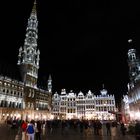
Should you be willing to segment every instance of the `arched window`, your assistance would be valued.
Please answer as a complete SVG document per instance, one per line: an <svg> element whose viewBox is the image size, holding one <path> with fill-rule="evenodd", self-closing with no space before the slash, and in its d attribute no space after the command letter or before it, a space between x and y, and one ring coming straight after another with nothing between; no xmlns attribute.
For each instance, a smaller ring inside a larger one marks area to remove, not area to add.
<svg viewBox="0 0 140 140"><path fill-rule="evenodd" d="M12 107L12 104L10 100L9 107Z"/></svg>
<svg viewBox="0 0 140 140"><path fill-rule="evenodd" d="M7 88L7 93L9 93L9 90Z"/></svg>
<svg viewBox="0 0 140 140"><path fill-rule="evenodd" d="M11 89L11 94L13 94L13 91Z"/></svg>
<svg viewBox="0 0 140 140"><path fill-rule="evenodd" d="M3 107L3 100L1 100L1 102L0 106Z"/></svg>
<svg viewBox="0 0 140 140"><path fill-rule="evenodd" d="M12 108L15 108L15 102L12 102Z"/></svg>
<svg viewBox="0 0 140 140"><path fill-rule="evenodd" d="M19 108L21 108L21 103L19 103Z"/></svg>
<svg viewBox="0 0 140 140"><path fill-rule="evenodd" d="M135 54L132 54L132 60L135 60L136 59Z"/></svg>
<svg viewBox="0 0 140 140"><path fill-rule="evenodd" d="M4 94L5 93L5 89L3 89Z"/></svg>

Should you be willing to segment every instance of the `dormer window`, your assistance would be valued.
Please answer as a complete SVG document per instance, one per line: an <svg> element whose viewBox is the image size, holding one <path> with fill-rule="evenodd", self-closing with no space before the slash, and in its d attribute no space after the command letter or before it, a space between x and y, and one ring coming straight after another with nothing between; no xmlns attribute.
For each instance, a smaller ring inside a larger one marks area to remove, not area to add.
<svg viewBox="0 0 140 140"><path fill-rule="evenodd" d="M135 54L132 54L132 60L135 60L136 58Z"/></svg>

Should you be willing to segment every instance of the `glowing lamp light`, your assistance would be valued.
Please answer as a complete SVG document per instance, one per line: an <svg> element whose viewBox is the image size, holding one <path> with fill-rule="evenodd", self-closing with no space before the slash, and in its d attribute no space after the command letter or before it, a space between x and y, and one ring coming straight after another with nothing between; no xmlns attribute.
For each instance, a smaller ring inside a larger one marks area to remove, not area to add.
<svg viewBox="0 0 140 140"><path fill-rule="evenodd" d="M135 115L136 117L140 119L140 112L136 112Z"/></svg>
<svg viewBox="0 0 140 140"><path fill-rule="evenodd" d="M114 118L114 116L112 114L110 117L110 120L113 120Z"/></svg>
<svg viewBox="0 0 140 140"><path fill-rule="evenodd" d="M19 114L17 114L17 117L20 118L22 116Z"/></svg>
<svg viewBox="0 0 140 140"><path fill-rule="evenodd" d="M5 114L2 115L5 116Z"/></svg>
<svg viewBox="0 0 140 140"><path fill-rule="evenodd" d="M50 119L53 119L55 117L52 115L50 115Z"/></svg>
<svg viewBox="0 0 140 140"><path fill-rule="evenodd" d="M43 115L43 119L46 119L46 115Z"/></svg>
<svg viewBox="0 0 140 140"><path fill-rule="evenodd" d="M29 118L31 118L31 115L28 115Z"/></svg>
<svg viewBox="0 0 140 140"><path fill-rule="evenodd" d="M37 120L38 116L38 115L36 115L35 117Z"/></svg>
<svg viewBox="0 0 140 140"><path fill-rule="evenodd" d="M6 115L9 116L9 114Z"/></svg>
<svg viewBox="0 0 140 140"><path fill-rule="evenodd" d="M99 114L98 119L102 119L101 114L100 116Z"/></svg>
<svg viewBox="0 0 140 140"><path fill-rule="evenodd" d="M134 113L130 112L130 117L133 118L134 118Z"/></svg>

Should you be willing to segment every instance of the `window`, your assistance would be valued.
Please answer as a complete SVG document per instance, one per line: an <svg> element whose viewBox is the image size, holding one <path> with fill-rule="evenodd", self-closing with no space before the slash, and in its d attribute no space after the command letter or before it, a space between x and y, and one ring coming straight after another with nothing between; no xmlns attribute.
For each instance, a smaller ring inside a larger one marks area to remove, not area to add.
<svg viewBox="0 0 140 140"><path fill-rule="evenodd" d="M9 90L7 90L7 93L9 93Z"/></svg>
<svg viewBox="0 0 140 140"><path fill-rule="evenodd" d="M132 54L132 60L136 59L135 54Z"/></svg>
<svg viewBox="0 0 140 140"><path fill-rule="evenodd" d="M13 91L11 91L11 94L13 94Z"/></svg>

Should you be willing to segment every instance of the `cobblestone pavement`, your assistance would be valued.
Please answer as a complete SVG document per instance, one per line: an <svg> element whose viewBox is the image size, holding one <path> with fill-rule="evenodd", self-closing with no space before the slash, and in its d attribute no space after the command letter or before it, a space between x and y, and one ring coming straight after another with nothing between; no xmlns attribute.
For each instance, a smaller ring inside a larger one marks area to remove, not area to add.
<svg viewBox="0 0 140 140"><path fill-rule="evenodd" d="M123 135L120 134L115 135L117 136L108 136L104 134L100 136L95 135L92 133L88 135L88 136L83 133L84 134L82 134L76 130L69 130L66 132L62 134L61 133L59 129L58 132L52 133L54 132L47 134L47 136L42 140L135 140L135 137L130 135L121 136Z"/></svg>
<svg viewBox="0 0 140 140"><path fill-rule="evenodd" d="M0 140L15 140L15 137L18 131L17 129L13 129L9 126L4 124L0 124Z"/></svg>
<svg viewBox="0 0 140 140"><path fill-rule="evenodd" d="M50 132L49 130L43 129L42 138L41 140L135 140L135 137L130 135L128 135L122 136L118 131L116 136L107 136L105 133L100 136L95 135L92 133L88 135L85 135L83 132L82 135L79 131L79 130L76 129L72 130L74 129L69 129L64 131L60 131L62 130L58 128L58 129L55 130ZM0 140L21 140L21 134L17 132L19 131L16 129L11 129L11 127L6 125L0 125Z"/></svg>

